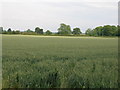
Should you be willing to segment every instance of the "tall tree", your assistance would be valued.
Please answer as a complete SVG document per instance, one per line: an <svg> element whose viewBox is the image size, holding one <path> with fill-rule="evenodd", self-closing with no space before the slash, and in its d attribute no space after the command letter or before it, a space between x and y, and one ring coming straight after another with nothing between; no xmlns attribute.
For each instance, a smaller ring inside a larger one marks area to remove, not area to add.
<svg viewBox="0 0 120 90"><path fill-rule="evenodd" d="M41 29L38 27L36 27L35 30L36 33L39 34L43 34L43 29Z"/></svg>
<svg viewBox="0 0 120 90"><path fill-rule="evenodd" d="M75 35L80 35L82 33L80 29L81 28L74 28L72 33Z"/></svg>
<svg viewBox="0 0 120 90"><path fill-rule="evenodd" d="M72 33L70 25L67 25L63 23L61 25L60 23L60 28L58 28L58 34L65 35L73 34Z"/></svg>
<svg viewBox="0 0 120 90"><path fill-rule="evenodd" d="M12 31L10 27L8 30L8 32L11 32Z"/></svg>
<svg viewBox="0 0 120 90"><path fill-rule="evenodd" d="M9 33L7 34L11 34L12 32L11 28L9 28L7 32Z"/></svg>

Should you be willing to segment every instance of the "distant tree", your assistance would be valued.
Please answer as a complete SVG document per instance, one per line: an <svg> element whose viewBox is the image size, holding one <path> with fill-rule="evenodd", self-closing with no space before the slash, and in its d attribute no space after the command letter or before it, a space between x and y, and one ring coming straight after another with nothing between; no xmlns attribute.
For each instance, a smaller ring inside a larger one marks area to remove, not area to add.
<svg viewBox="0 0 120 90"><path fill-rule="evenodd" d="M53 33L49 30L48 30L44 33L47 35L51 35Z"/></svg>
<svg viewBox="0 0 120 90"><path fill-rule="evenodd" d="M118 27L114 26L106 25L105 26L101 27L103 26L96 27L96 28L92 30L88 29L86 32L86 35L93 36L117 36L118 34Z"/></svg>
<svg viewBox="0 0 120 90"><path fill-rule="evenodd" d="M104 36L115 36L116 30L117 32L117 27L115 26L105 25L103 28L103 32Z"/></svg>
<svg viewBox="0 0 120 90"><path fill-rule="evenodd" d="M14 30L10 33L15 34L16 34L16 32Z"/></svg>
<svg viewBox="0 0 120 90"><path fill-rule="evenodd" d="M70 25L67 25L63 23L61 25L60 23L60 28L58 28L58 34L63 35L68 35L72 34L71 28Z"/></svg>
<svg viewBox="0 0 120 90"><path fill-rule="evenodd" d="M20 34L20 31L18 30L16 30L16 34Z"/></svg>
<svg viewBox="0 0 120 90"><path fill-rule="evenodd" d="M10 27L8 30L8 32L11 32L12 31Z"/></svg>
<svg viewBox="0 0 120 90"><path fill-rule="evenodd" d="M93 35L93 30L90 28L88 28L85 33L86 35L91 36Z"/></svg>
<svg viewBox="0 0 120 90"><path fill-rule="evenodd" d="M8 34L11 34L12 32L11 28L10 27L7 31Z"/></svg>
<svg viewBox="0 0 120 90"><path fill-rule="evenodd" d="M72 33L75 35L80 35L82 33L80 29L81 28L74 28Z"/></svg>
<svg viewBox="0 0 120 90"><path fill-rule="evenodd" d="M103 27L102 26L98 26L100 27L95 27L97 28L93 29L93 35L96 36L103 36Z"/></svg>
<svg viewBox="0 0 120 90"><path fill-rule="evenodd" d="M41 29L38 27L36 27L35 30L36 33L39 34L43 34L43 29Z"/></svg>
<svg viewBox="0 0 120 90"><path fill-rule="evenodd" d="M33 32L33 31L29 29L25 32Z"/></svg>
<svg viewBox="0 0 120 90"><path fill-rule="evenodd" d="M15 34L20 34L20 31L18 30L14 31L14 30L10 33Z"/></svg>
<svg viewBox="0 0 120 90"><path fill-rule="evenodd" d="M2 34L7 34L7 32L8 31L4 30L3 29Z"/></svg>

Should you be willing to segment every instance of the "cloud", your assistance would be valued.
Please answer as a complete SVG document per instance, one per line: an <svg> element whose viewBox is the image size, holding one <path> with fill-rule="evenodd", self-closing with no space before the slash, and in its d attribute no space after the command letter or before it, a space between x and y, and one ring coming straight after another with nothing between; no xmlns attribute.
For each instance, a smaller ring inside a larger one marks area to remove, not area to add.
<svg viewBox="0 0 120 90"><path fill-rule="evenodd" d="M38 0L29 0L29 3L28 0L17 0L19 1L13 0L4 0L6 1L2 2L2 19L3 23L2 24L5 28L9 28L10 27L14 29L16 29L25 30L29 28L33 30L36 26L38 26L45 29L45 30L49 29L53 31L56 31L59 26L59 24L63 22L67 24L71 25L72 28L76 27L80 27L84 32L87 28L92 28L99 25L110 24L117 24L117 2L109 0L109 2L105 2L106 0L104 2L100 2L100 0L78 0L56 0ZM94 2L95 1L97 2Z"/></svg>

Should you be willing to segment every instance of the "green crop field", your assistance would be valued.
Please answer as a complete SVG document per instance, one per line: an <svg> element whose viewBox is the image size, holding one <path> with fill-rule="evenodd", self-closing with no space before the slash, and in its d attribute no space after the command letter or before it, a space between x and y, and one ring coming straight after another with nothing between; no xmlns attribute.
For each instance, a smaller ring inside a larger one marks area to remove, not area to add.
<svg viewBox="0 0 120 90"><path fill-rule="evenodd" d="M46 36L14 35L3 35L3 51L2 60L3 74L2 87L5 88L117 88L118 86L118 38L113 38L91 37L83 37L55 36Z"/></svg>

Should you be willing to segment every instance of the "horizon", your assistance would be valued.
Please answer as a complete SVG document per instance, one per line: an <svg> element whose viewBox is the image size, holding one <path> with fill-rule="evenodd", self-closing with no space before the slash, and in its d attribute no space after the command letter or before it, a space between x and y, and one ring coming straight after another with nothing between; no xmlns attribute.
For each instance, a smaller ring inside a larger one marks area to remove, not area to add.
<svg viewBox="0 0 120 90"><path fill-rule="evenodd" d="M11 30L13 31L17 31L24 32L28 30L28 29L34 32L36 27L35 26L34 30L33 30L29 28L25 30L17 30L10 28ZM56 31L48 30L50 31L53 33L57 33L58 31L57 29ZM1 26L0 28L4 28L2 29L6 31L9 29L9 28L6 29L4 29L5 28ZM92 29L93 28L87 28L90 29L94 30L93 29L97 28L96 27L94 28ZM43 32L45 32L48 31L43 29ZM109 25L112 26L116 26L117 28L117 25ZM74 28L71 28L71 30L72 32ZM101 25L102 27L107 25ZM86 33L84 32L83 32L81 33L84 34ZM86 31L88 29L84 30ZM81 28L80 30L82 31ZM96 26L98 27L100 26ZM75 28L77 28L76 26ZM41 27L41 29L42 29L42 28Z"/></svg>

